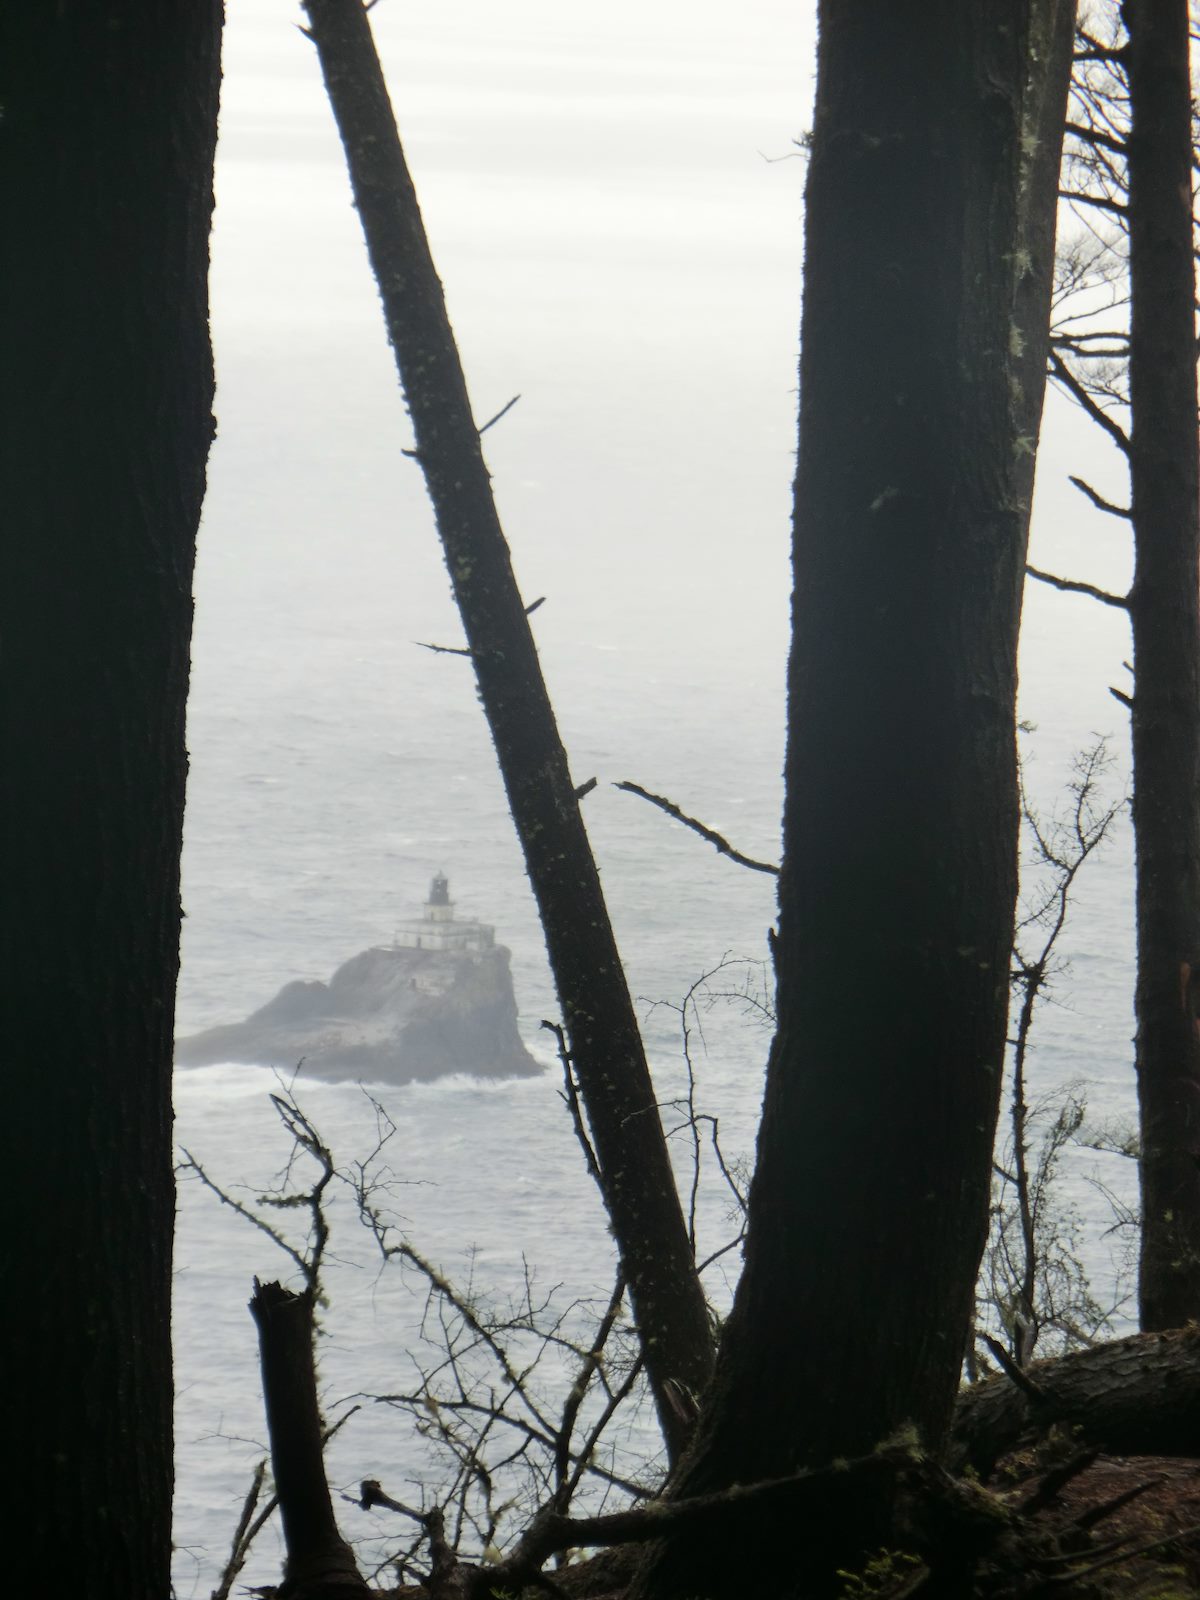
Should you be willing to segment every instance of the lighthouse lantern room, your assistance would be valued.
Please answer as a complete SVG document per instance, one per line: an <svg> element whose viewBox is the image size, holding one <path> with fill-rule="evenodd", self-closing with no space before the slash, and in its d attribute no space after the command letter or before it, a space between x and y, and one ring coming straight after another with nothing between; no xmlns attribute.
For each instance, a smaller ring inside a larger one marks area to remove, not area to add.
<svg viewBox="0 0 1200 1600"><path fill-rule="evenodd" d="M432 879L428 898L424 910L426 920L434 922L448 922L453 920L453 903L450 898L448 879L444 873L439 872Z"/></svg>

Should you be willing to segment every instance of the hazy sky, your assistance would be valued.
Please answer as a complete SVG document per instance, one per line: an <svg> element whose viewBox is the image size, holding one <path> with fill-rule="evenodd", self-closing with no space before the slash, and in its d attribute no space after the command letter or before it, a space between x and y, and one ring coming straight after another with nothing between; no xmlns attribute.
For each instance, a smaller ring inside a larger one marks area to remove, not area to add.
<svg viewBox="0 0 1200 1600"><path fill-rule="evenodd" d="M585 613L602 630L604 615L735 656L779 654L786 631L786 546L799 314L803 162L786 158L811 117L812 8L763 0L740 6L617 3L585 11L537 0L498 6L478 0L382 0L371 13L478 412L486 417L518 391L524 398L488 444L518 569L573 603L543 618L543 648L575 647ZM346 538L369 550L373 522L405 508L427 519L415 468L395 459L405 426L336 135L298 9L268 0L237 0L227 29L213 284L221 430L200 573L200 647L214 584L224 613L243 622L280 584L273 531L342 516L347 536L307 545L336 606ZM1072 418L1049 429L1040 477L1039 561L1117 585L1128 563L1122 528L1091 514L1064 478L1084 468L1119 493L1119 480L1086 430ZM1047 716L1037 679L1061 680L1086 657L1078 693L1124 651L1121 619L1075 598L1034 593L1028 612L1026 690ZM428 535L405 567L415 637L451 624L435 547ZM256 550L276 574L254 581Z"/></svg>

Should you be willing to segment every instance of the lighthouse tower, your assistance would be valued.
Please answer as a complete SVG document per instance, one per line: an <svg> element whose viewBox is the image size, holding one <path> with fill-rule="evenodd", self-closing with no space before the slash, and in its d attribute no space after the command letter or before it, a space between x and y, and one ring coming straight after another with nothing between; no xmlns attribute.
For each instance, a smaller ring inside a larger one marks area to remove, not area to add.
<svg viewBox="0 0 1200 1600"><path fill-rule="evenodd" d="M494 943L494 927L474 920L456 920L447 877L444 872L438 872L432 879L428 897L422 908L422 916L397 925L392 947L434 951L478 951L491 948Z"/></svg>
<svg viewBox="0 0 1200 1600"><path fill-rule="evenodd" d="M428 898L424 910L424 920L435 923L446 923L453 920L453 903L450 898L448 880L444 873L439 872L432 879Z"/></svg>

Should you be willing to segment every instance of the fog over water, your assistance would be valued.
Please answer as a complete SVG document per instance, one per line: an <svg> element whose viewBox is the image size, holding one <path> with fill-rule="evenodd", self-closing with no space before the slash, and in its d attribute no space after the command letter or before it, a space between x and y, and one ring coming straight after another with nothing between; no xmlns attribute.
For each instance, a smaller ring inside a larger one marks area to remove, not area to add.
<svg viewBox="0 0 1200 1600"><path fill-rule="evenodd" d="M585 807L635 995L674 1002L728 952L760 961L773 911L773 881L738 869L640 801L610 787L623 778L667 794L757 857L778 858L804 168L792 144L810 122L812 39L802 8L758 0L741 7L614 4L579 18L540 0L505 7L389 0L371 12L479 417L522 399L487 437L487 454L524 596L546 596L534 626L577 781L599 779ZM180 1032L240 1018L291 978L326 978L343 959L390 936L444 868L463 913L492 923L510 950L526 1042L550 1061L539 1019L556 1016L540 932L467 663L418 646L461 639L418 469L400 453L411 439L315 58L287 8L240 0L228 22L213 279L219 422L197 572ZM567 1297L607 1293L611 1247L551 1074L502 1087L464 1079L388 1092L397 1209L423 1253L480 1282L517 1285L526 1259ZM177 1257L178 1593L209 1593L264 1436L248 1300L252 1276L286 1275L287 1261L193 1182L182 1183ZM1129 843L1126 825L1088 873L1070 932L1072 969L1042 1024L1036 1070L1045 1085L1086 1077L1098 1116L1128 1115L1132 1104ZM1107 691L1124 683L1125 619L1086 600L1033 587L1027 601L1021 684L1034 793L1051 800L1076 749L1107 731L1117 758L1114 793L1126 783L1125 713ZM344 1203L336 1214L321 1372L328 1400L408 1382L421 1302L383 1274ZM1065 479L1083 470L1102 493L1123 497L1116 465L1068 408L1053 402L1041 464L1034 555L1039 565L1115 588L1129 576L1122 528L1091 510ZM177 1075L178 1136L218 1179L260 1192L287 1159L265 1070L224 1066ZM707 1018L700 1091L735 1154L751 1155L767 1036L725 1008ZM368 1407L337 1438L331 1470L339 1488L372 1476L406 1500L422 1463L400 1419ZM303 1084L302 1101L345 1161L366 1154L377 1135L374 1110L354 1088ZM677 1016L647 1009L648 1038L664 1098L680 1088ZM279 1558L270 1534L243 1582L270 1582ZM720 1237L725 1209L714 1194L702 1218L702 1241ZM347 1510L346 1529L355 1539L390 1529ZM1101 1227L1103 1210L1080 1178L1074 1189ZM871 706L846 706L869 729Z"/></svg>

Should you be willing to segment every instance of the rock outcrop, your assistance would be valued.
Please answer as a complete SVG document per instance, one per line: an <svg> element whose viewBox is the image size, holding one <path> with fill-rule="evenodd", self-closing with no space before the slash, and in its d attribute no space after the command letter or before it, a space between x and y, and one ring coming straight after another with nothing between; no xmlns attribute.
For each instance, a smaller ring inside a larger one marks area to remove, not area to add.
<svg viewBox="0 0 1200 1600"><path fill-rule="evenodd" d="M495 945L482 949L435 949L384 947L367 949L340 966L328 983L295 981L284 986L274 999L240 1023L215 1027L176 1042L175 1061L180 1067L236 1062L272 1065L291 1072L302 1060L305 1073L326 1080L356 1080L400 1084L461 1072L487 1078L533 1075L542 1070L520 1040L507 948Z"/></svg>

